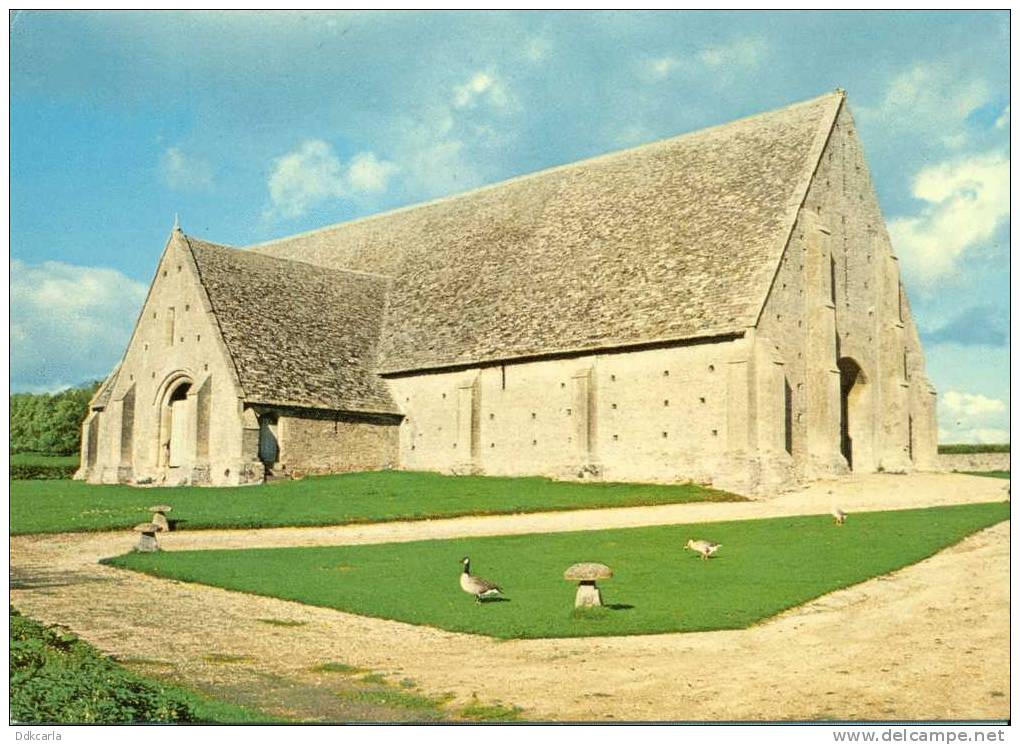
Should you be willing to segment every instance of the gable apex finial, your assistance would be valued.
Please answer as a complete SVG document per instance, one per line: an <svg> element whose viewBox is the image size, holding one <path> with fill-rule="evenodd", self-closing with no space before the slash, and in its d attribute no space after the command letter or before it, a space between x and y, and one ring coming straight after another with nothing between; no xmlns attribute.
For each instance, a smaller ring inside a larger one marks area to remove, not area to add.
<svg viewBox="0 0 1020 745"><path fill-rule="evenodd" d="M842 97L845 98L847 94L845 89L839 86L838 85L835 89L835 93L836 93Z"/></svg>
<svg viewBox="0 0 1020 745"><path fill-rule="evenodd" d="M175 212L174 224L172 230L180 232L181 230L179 220L179 214Z"/></svg>

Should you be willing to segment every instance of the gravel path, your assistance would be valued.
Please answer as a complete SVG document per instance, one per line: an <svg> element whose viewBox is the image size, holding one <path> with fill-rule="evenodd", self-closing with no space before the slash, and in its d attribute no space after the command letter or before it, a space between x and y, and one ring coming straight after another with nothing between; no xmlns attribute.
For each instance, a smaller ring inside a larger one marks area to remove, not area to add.
<svg viewBox="0 0 1020 745"><path fill-rule="evenodd" d="M11 539L12 603L25 613L48 623L63 623L108 654L147 661L154 670L213 692L225 692L263 676L279 687L328 688L328 676L308 670L323 661L340 661L380 672L396 681L410 677L427 693L453 692L461 703L477 698L522 706L528 719L623 720L1007 718L1009 714L1009 522L981 532L919 564L827 596L747 630L612 638L498 641L134 574L97 564L97 559L126 551L134 539L125 533L24 536ZM859 511L1005 499L1009 482L947 473L907 476L872 476L822 483L763 502L683 505L345 527L180 533L162 538L167 549L362 543L717 520L828 512L833 501L852 514ZM281 701L275 711L311 718L314 712ZM273 627L258 619L304 621L300 626Z"/></svg>

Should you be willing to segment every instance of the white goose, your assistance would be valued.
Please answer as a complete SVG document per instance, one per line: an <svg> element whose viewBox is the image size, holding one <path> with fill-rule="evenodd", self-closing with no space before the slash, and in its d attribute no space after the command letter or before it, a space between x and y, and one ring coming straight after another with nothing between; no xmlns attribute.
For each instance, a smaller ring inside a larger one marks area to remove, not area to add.
<svg viewBox="0 0 1020 745"><path fill-rule="evenodd" d="M477 603L481 603L483 599L490 598L502 594L501 588L491 581L475 576L470 573L470 560L468 556L462 559L463 570L460 576L460 586L463 591L474 596Z"/></svg>
<svg viewBox="0 0 1020 745"><path fill-rule="evenodd" d="M705 540L701 540L689 539L684 546L684 549L690 549L700 554L702 559L706 560L713 556L721 546L721 544L716 543Z"/></svg>

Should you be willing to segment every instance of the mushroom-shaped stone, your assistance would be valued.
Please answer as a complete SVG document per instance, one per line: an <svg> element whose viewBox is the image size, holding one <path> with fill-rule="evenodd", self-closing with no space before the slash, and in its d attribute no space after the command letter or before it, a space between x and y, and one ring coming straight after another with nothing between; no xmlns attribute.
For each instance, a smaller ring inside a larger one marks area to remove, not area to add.
<svg viewBox="0 0 1020 745"><path fill-rule="evenodd" d="M142 523L134 527L134 531L139 533L139 539L134 550L141 552L155 552L159 550L156 534L161 528L154 523Z"/></svg>
<svg viewBox="0 0 1020 745"><path fill-rule="evenodd" d="M601 563L589 562L573 564L564 573L564 580L579 582L575 600L575 607L594 607L602 605L600 592L596 584L596 580L612 578L613 574L611 568Z"/></svg>
<svg viewBox="0 0 1020 745"><path fill-rule="evenodd" d="M159 530L165 531L169 531L170 529L169 523L165 515L172 510L172 506L160 504L150 507L149 509L153 514L151 522L159 527Z"/></svg>

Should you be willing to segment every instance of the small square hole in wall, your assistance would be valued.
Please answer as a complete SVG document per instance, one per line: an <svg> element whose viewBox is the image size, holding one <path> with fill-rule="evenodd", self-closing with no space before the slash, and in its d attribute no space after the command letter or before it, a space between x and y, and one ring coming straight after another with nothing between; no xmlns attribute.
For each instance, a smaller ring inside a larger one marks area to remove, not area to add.
<svg viewBox="0 0 1020 745"><path fill-rule="evenodd" d="M182 335L180 338L180 342L183 343L185 339Z"/></svg>
<svg viewBox="0 0 1020 745"><path fill-rule="evenodd" d="M154 319L158 318L157 317L157 313L155 312L153 312L152 317Z"/></svg>
<svg viewBox="0 0 1020 745"><path fill-rule="evenodd" d="M446 399L446 393L442 393L442 398L445 399Z"/></svg>
<svg viewBox="0 0 1020 745"><path fill-rule="evenodd" d="M776 320L779 321L783 320L782 319L781 313L776 315Z"/></svg>
<svg viewBox="0 0 1020 745"><path fill-rule="evenodd" d="M669 405L669 400L667 399L666 398L663 402L664 407L668 407Z"/></svg>
<svg viewBox="0 0 1020 745"><path fill-rule="evenodd" d="M615 374L611 374L613 375L610 375L610 379L613 383L614 382L616 381L616 377Z"/></svg>
<svg viewBox="0 0 1020 745"><path fill-rule="evenodd" d="M457 446L457 444L455 441L452 445L452 446L455 450Z"/></svg>
<svg viewBox="0 0 1020 745"><path fill-rule="evenodd" d="M410 448L412 451L415 450L415 446L416 447L413 443Z"/></svg>
<svg viewBox="0 0 1020 745"><path fill-rule="evenodd" d="M717 430L713 429L711 432L711 433L713 436L717 436L718 433Z"/></svg>
<svg viewBox="0 0 1020 745"><path fill-rule="evenodd" d="M405 397L405 403L408 403L409 401L409 397Z"/></svg>
<svg viewBox="0 0 1020 745"><path fill-rule="evenodd" d="M617 405L616 403L612 403L611 406L612 409L615 410L617 409Z"/></svg>
<svg viewBox="0 0 1020 745"><path fill-rule="evenodd" d="M490 413L489 415L489 419L492 420L494 420L494 413Z"/></svg>
<svg viewBox="0 0 1020 745"><path fill-rule="evenodd" d="M205 364L204 365L204 371L208 371L208 363L207 363Z"/></svg>
<svg viewBox="0 0 1020 745"><path fill-rule="evenodd" d="M196 337L196 341L200 342L201 340L201 334L197 334Z"/></svg>
<svg viewBox="0 0 1020 745"><path fill-rule="evenodd" d="M619 438L617 434L614 434L612 437L613 441L618 441Z"/></svg>
<svg viewBox="0 0 1020 745"><path fill-rule="evenodd" d="M132 381L134 380L133 374L131 375L129 375L129 380Z"/></svg>
<svg viewBox="0 0 1020 745"><path fill-rule="evenodd" d="M532 419L536 419L536 414L535 412L531 412L531 417Z"/></svg>
<svg viewBox="0 0 1020 745"><path fill-rule="evenodd" d="M151 376L153 380L156 376L156 373L154 372L152 372Z"/></svg>
<svg viewBox="0 0 1020 745"><path fill-rule="evenodd" d="M715 369L714 365L710 364L708 367L708 370L710 373L715 371Z"/></svg>
<svg viewBox="0 0 1020 745"><path fill-rule="evenodd" d="M669 375L669 370L664 370L663 372L663 376L666 377L670 376Z"/></svg>
<svg viewBox="0 0 1020 745"><path fill-rule="evenodd" d="M706 403L706 398L704 397L699 397L699 402L702 404Z"/></svg>
<svg viewBox="0 0 1020 745"><path fill-rule="evenodd" d="M662 438L664 439L668 438L668 432L664 431L662 433Z"/></svg>
<svg viewBox="0 0 1020 745"><path fill-rule="evenodd" d="M490 443L490 448L494 448L495 447L495 443Z"/></svg>
<svg viewBox="0 0 1020 745"><path fill-rule="evenodd" d="M180 265L177 266L177 271L180 272L181 272L182 268L182 266Z"/></svg>
<svg viewBox="0 0 1020 745"><path fill-rule="evenodd" d="M185 311L189 311L190 309L190 304L186 304L184 309Z"/></svg>
<svg viewBox="0 0 1020 745"><path fill-rule="evenodd" d="M149 343L145 343L143 349L143 351L148 351L149 347Z"/></svg>
<svg viewBox="0 0 1020 745"><path fill-rule="evenodd" d="M532 442L532 444L533 446L537 445L537 439L533 439Z"/></svg>
<svg viewBox="0 0 1020 745"><path fill-rule="evenodd" d="M565 388L565 382L561 382L561 389Z"/></svg>
<svg viewBox="0 0 1020 745"><path fill-rule="evenodd" d="M566 410L566 414L567 416L571 416L572 414L572 409L568 408Z"/></svg>
<svg viewBox="0 0 1020 745"><path fill-rule="evenodd" d="M167 270L163 270L162 275L163 277L167 277Z"/></svg>

